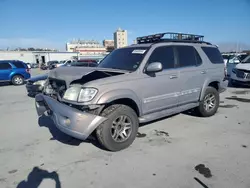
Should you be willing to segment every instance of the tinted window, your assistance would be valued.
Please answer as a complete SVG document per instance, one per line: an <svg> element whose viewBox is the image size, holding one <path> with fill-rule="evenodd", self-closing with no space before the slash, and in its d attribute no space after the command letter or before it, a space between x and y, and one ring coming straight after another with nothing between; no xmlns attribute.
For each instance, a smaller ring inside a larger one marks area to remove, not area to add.
<svg viewBox="0 0 250 188"><path fill-rule="evenodd" d="M209 59L213 64L224 64L224 62L221 54L217 48L211 47L201 47L202 49L205 53Z"/></svg>
<svg viewBox="0 0 250 188"><path fill-rule="evenodd" d="M12 69L10 68L12 68L10 64L8 63L0 63L0 70Z"/></svg>
<svg viewBox="0 0 250 188"><path fill-rule="evenodd" d="M22 62L18 61L12 61L14 62L10 62L17 68L25 68L24 64Z"/></svg>
<svg viewBox="0 0 250 188"><path fill-rule="evenodd" d="M143 48L135 47L128 47L130 48L125 48L117 49L113 51L102 60L98 67L105 68L121 69L122 70L135 71L140 65L146 53L148 48L142 47Z"/></svg>
<svg viewBox="0 0 250 188"><path fill-rule="evenodd" d="M196 65L201 65L202 64L202 60L199 54L196 49L194 49L195 53L196 61Z"/></svg>
<svg viewBox="0 0 250 188"><path fill-rule="evenodd" d="M154 50L150 57L148 61L149 64L155 62L161 62L163 67L163 69L167 69L174 68L175 66L174 50L173 47L169 46L165 46L163 47L159 47Z"/></svg>
<svg viewBox="0 0 250 188"><path fill-rule="evenodd" d="M176 46L177 53L178 55L179 67L195 66L199 63L201 64L201 57L200 59L198 52L193 48L195 47L189 46ZM198 60L199 62L197 62Z"/></svg>

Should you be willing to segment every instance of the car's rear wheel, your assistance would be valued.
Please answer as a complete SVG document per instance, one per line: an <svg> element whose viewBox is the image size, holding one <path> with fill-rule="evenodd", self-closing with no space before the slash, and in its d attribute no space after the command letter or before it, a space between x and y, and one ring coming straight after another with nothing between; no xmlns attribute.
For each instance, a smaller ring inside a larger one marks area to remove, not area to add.
<svg viewBox="0 0 250 188"><path fill-rule="evenodd" d="M196 112L202 117L209 117L213 115L217 112L219 105L219 93L215 88L211 87L207 87L206 91L205 92L204 96L198 107L196 108Z"/></svg>
<svg viewBox="0 0 250 188"><path fill-rule="evenodd" d="M12 79L12 84L15 85L23 85L24 83L24 78L20 75L15 75Z"/></svg>
<svg viewBox="0 0 250 188"><path fill-rule="evenodd" d="M100 125L96 130L96 135L99 141L102 145L102 146L111 151L118 151L124 149L128 147L132 144L136 137L138 131L139 123L137 115L133 109L125 105L116 104L110 106L103 110L103 111L100 116L104 116L108 119Z"/></svg>

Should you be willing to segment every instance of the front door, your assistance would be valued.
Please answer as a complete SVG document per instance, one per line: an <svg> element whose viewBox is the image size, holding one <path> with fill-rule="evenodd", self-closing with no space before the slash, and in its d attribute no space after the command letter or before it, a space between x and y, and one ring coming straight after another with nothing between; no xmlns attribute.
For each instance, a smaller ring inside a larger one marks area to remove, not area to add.
<svg viewBox="0 0 250 188"><path fill-rule="evenodd" d="M179 79L179 83L182 87L179 96L179 105L184 105L189 103L196 102L199 100L201 90L204 84L206 77L206 70L203 64L202 65L202 60L196 49L192 46L191 46L185 45L187 46L176 46L175 48L176 56L178 60Z"/></svg>
<svg viewBox="0 0 250 188"><path fill-rule="evenodd" d="M11 66L9 63L5 62L4 63L0 62L0 81L5 81L9 80L9 75L10 77L12 67Z"/></svg>
<svg viewBox="0 0 250 188"><path fill-rule="evenodd" d="M146 66L151 63L158 62L162 63L163 67L163 71L150 75L145 73L142 84L141 89L141 95L143 99L142 104L143 102L143 113L145 114L177 106L178 98L178 92L180 91L178 83L179 77L178 72L175 68L176 63L174 54L174 50L172 46L162 46L155 48L150 57L148 61Z"/></svg>

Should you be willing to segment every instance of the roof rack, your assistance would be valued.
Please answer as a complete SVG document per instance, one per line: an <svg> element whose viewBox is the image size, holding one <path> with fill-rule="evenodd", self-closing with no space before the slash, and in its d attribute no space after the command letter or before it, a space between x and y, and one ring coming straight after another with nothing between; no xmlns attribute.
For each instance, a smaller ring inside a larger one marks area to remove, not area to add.
<svg viewBox="0 0 250 188"><path fill-rule="evenodd" d="M204 37L205 36L192 34L181 33L167 32L165 33L161 33L145 36L141 37L137 37L137 44L148 43L166 42L180 42L197 43L203 43L210 44L210 43L203 41Z"/></svg>

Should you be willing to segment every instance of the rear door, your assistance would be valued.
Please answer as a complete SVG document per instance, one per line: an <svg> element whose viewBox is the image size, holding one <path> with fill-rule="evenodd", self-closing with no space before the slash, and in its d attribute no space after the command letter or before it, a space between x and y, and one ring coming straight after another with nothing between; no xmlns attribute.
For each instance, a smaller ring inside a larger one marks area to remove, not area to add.
<svg viewBox="0 0 250 188"><path fill-rule="evenodd" d="M7 62L3 62L5 63L0 63L0 81L7 81L9 80L12 69L12 66Z"/></svg>
<svg viewBox="0 0 250 188"><path fill-rule="evenodd" d="M181 45L179 46L175 46L175 50L178 64L179 76L179 83L181 87L181 89L179 99L179 105L184 105L189 103L196 102L199 100L200 92L202 88L206 78L206 71L204 65L202 64L202 60L196 49L192 46L185 45Z"/></svg>

